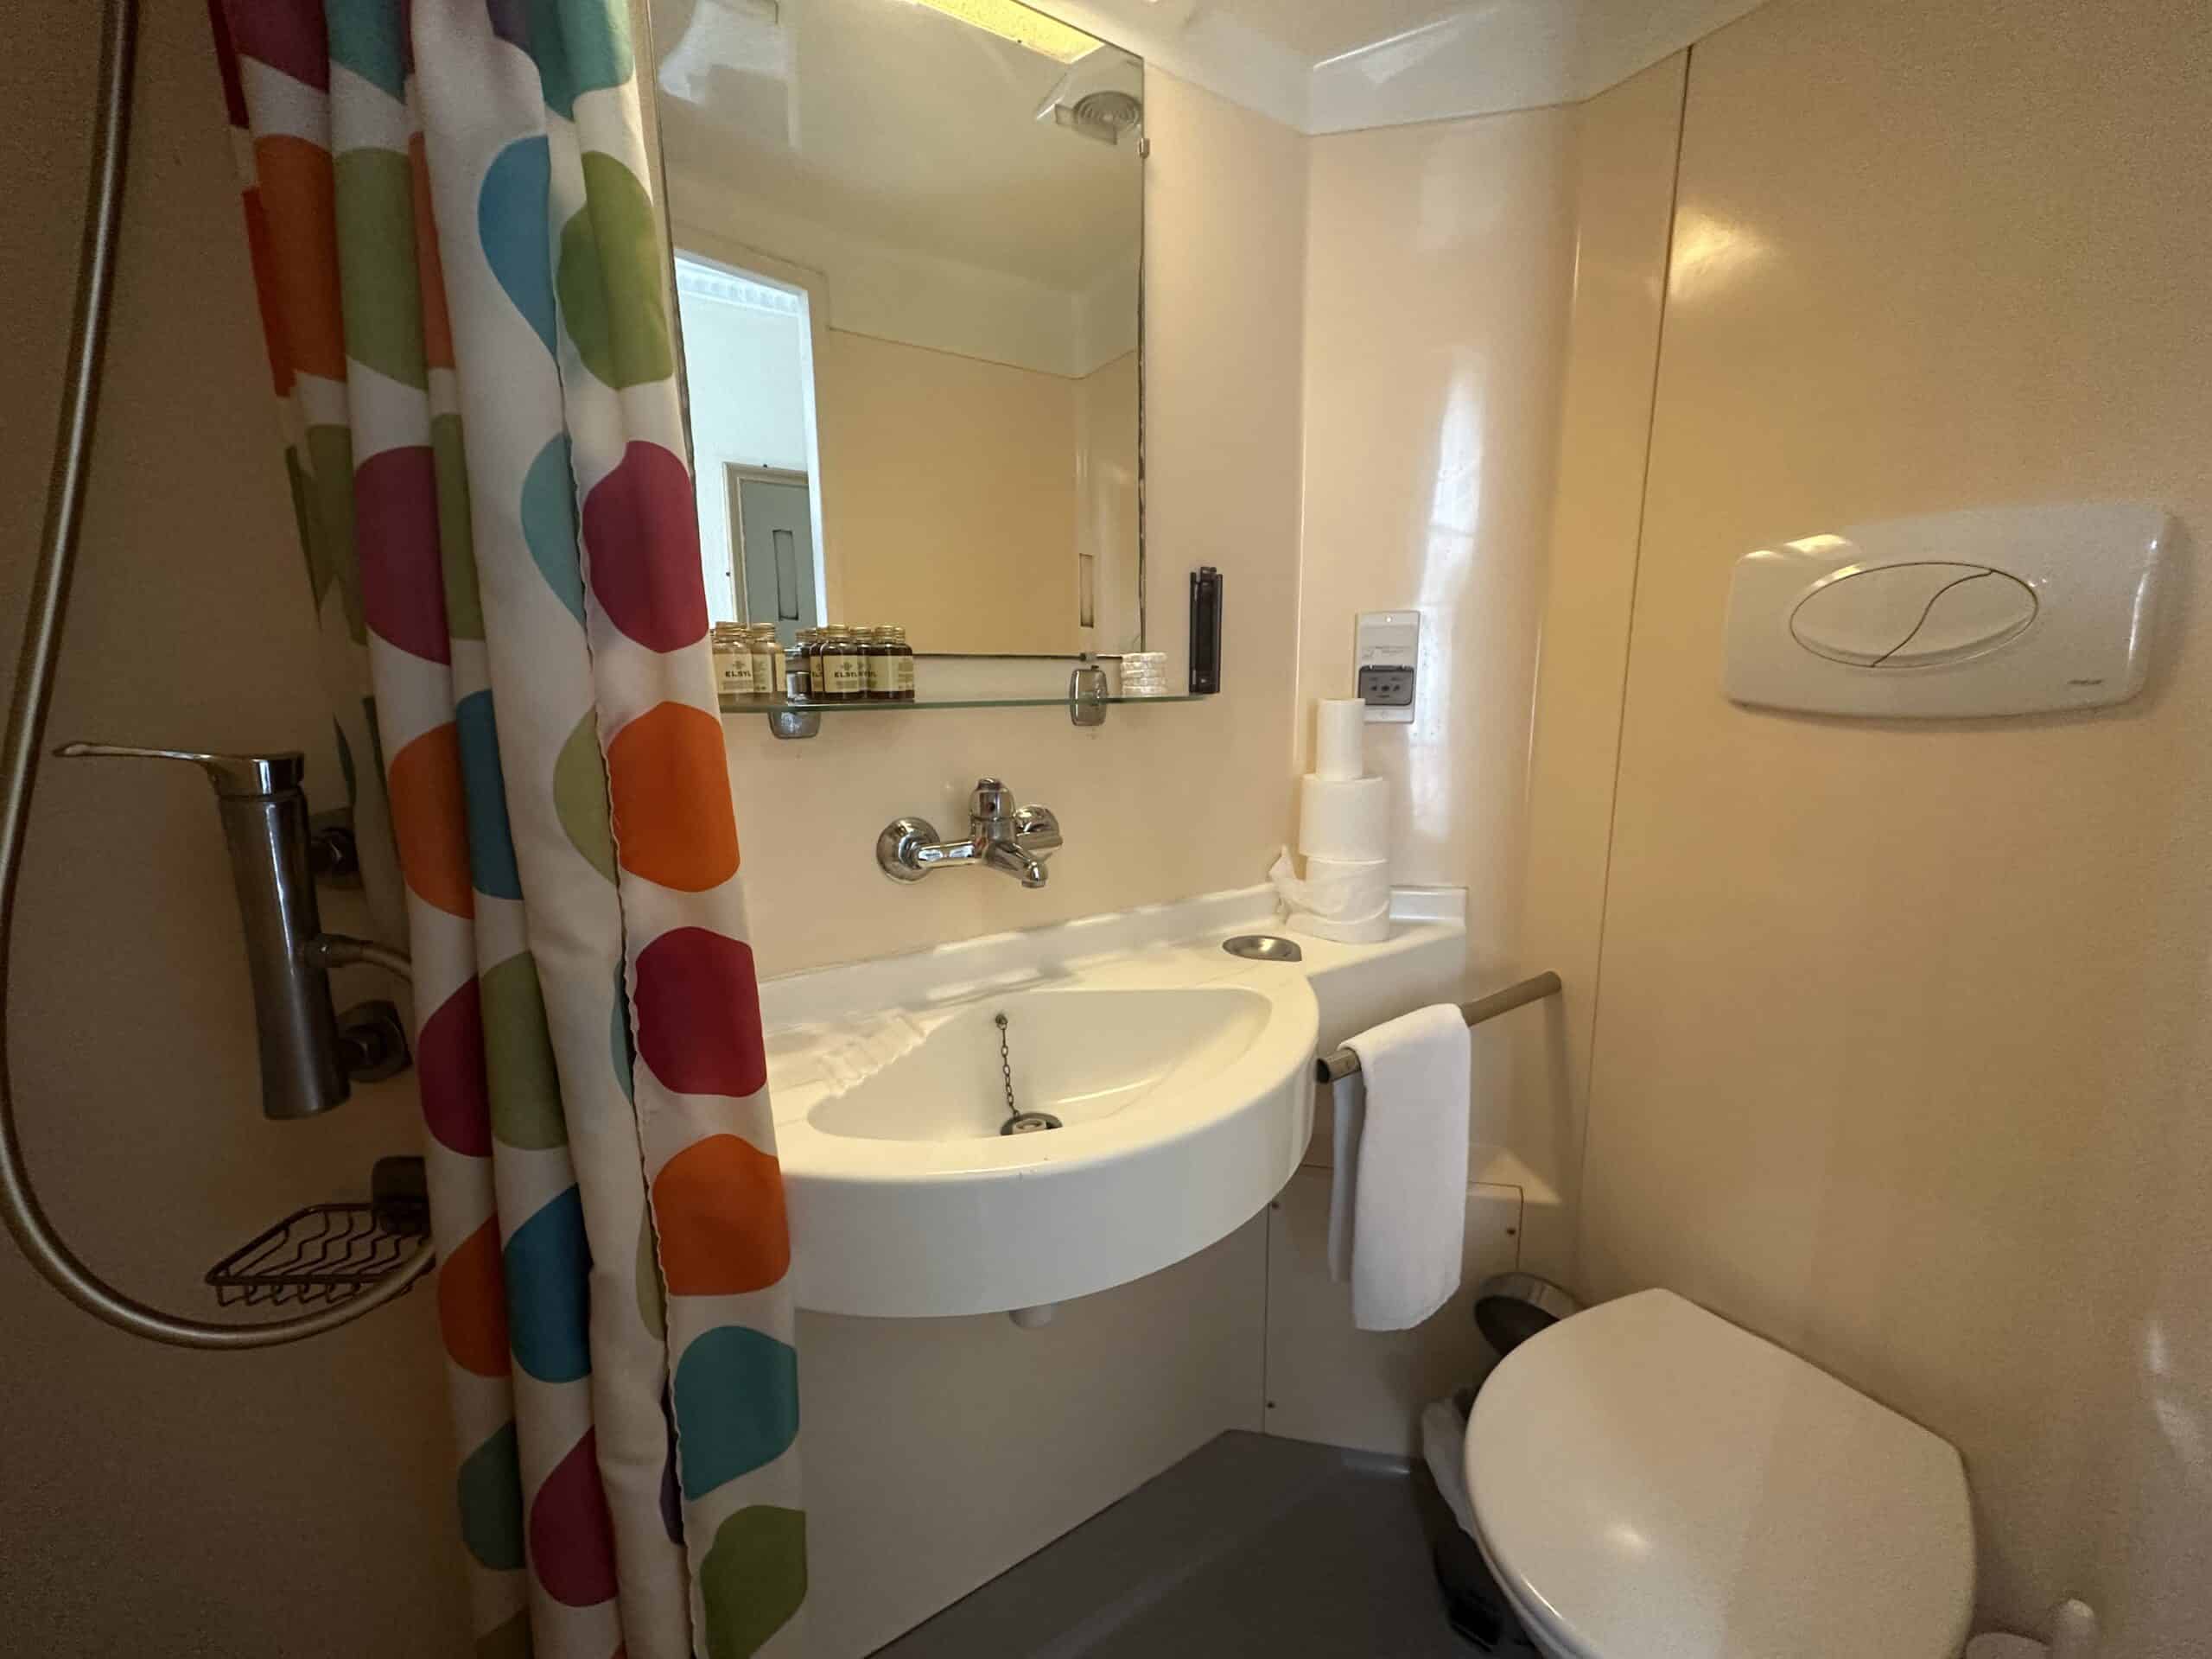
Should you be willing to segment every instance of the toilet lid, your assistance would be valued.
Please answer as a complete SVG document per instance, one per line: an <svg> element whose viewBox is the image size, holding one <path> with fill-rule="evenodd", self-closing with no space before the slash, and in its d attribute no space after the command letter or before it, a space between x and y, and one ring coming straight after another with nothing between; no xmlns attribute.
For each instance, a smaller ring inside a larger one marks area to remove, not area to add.
<svg viewBox="0 0 2212 1659"><path fill-rule="evenodd" d="M1465 1441L1466 1470L1480 1542L1510 1596L1556 1652L1582 1659L1955 1659L1967 1638L1974 1589L1973 1535L1965 1477L1951 1445L1782 1350L1662 1289L1600 1305L1529 1339L1502 1362L1478 1393Z"/></svg>

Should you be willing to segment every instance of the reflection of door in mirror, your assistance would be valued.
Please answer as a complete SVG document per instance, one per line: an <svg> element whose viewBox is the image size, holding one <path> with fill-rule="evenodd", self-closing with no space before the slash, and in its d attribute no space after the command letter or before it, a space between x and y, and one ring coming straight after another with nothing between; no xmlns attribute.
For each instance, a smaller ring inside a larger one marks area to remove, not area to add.
<svg viewBox="0 0 2212 1659"><path fill-rule="evenodd" d="M789 621L763 604L777 567L753 540L753 491L724 474L798 474L782 508L798 560L795 499L804 492L816 607L830 624L903 626L921 653L1107 654L1143 648L1140 377L1143 64L1128 54L1010 0L652 0L661 132L684 346L709 586L734 619Z"/></svg>
<svg viewBox="0 0 2212 1659"><path fill-rule="evenodd" d="M702 559L712 621L776 622L786 645L796 628L821 621L818 512L810 487L818 448L813 408L813 334L809 296L804 289L730 265L678 255L676 292L683 334ZM803 621L781 616L782 602L796 597L805 612ZM804 562L785 570L780 590L777 583L779 551ZM755 514L763 515L758 549L745 539ZM773 531L780 526L791 546L779 550Z"/></svg>
<svg viewBox="0 0 2212 1659"><path fill-rule="evenodd" d="M731 532L738 554L741 613L745 621L774 624L780 639L790 647L798 628L817 626L822 620L815 574L810 489L806 474L785 470L743 467L728 465L726 494L730 503Z"/></svg>

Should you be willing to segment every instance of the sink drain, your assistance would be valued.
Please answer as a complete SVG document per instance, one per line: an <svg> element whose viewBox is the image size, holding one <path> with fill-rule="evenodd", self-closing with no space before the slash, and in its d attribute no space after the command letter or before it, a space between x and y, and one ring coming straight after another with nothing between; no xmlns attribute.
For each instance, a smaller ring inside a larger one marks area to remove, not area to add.
<svg viewBox="0 0 2212 1659"><path fill-rule="evenodd" d="M1009 1020L1002 1010L995 1015L995 1023L999 1033L1000 1056L1007 1116L999 1129L1001 1135L1014 1135L1064 1128L1061 1120L1048 1113L1020 1110L1016 1104L1011 1072L1010 1054L1007 1034Z"/></svg>

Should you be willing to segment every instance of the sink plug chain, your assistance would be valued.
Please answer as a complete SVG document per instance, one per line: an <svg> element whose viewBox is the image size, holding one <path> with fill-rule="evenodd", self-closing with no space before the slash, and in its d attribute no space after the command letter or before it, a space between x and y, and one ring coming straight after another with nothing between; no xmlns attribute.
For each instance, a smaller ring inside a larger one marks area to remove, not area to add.
<svg viewBox="0 0 2212 1659"><path fill-rule="evenodd" d="M999 1033L1000 1054L1007 1117L1001 1126L1000 1134L1008 1135L1062 1128L1061 1120L1049 1114L1039 1112L1022 1112L1017 1108L1011 1076L1010 1054L1007 1033L1009 1022L1006 1014L1001 1011L995 1015L994 1022Z"/></svg>

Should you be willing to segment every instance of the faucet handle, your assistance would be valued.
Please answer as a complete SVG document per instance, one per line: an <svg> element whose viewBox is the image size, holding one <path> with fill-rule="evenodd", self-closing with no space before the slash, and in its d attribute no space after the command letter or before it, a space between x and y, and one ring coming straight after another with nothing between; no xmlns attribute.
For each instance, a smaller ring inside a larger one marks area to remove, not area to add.
<svg viewBox="0 0 2212 1659"><path fill-rule="evenodd" d="M1012 792L1000 779L986 777L978 779L970 796L970 817L976 822L994 822L1005 819L1014 812L1014 804Z"/></svg>
<svg viewBox="0 0 2212 1659"><path fill-rule="evenodd" d="M305 769L304 754L296 751L244 755L73 741L59 746L53 753L58 758L117 758L175 760L197 765L205 770L219 798L230 798L264 797L302 789Z"/></svg>
<svg viewBox="0 0 2212 1659"><path fill-rule="evenodd" d="M1046 856L1063 845L1063 837L1056 816L1049 808L1039 804L1017 808L1014 813L1014 838L1017 846L1033 857Z"/></svg>

